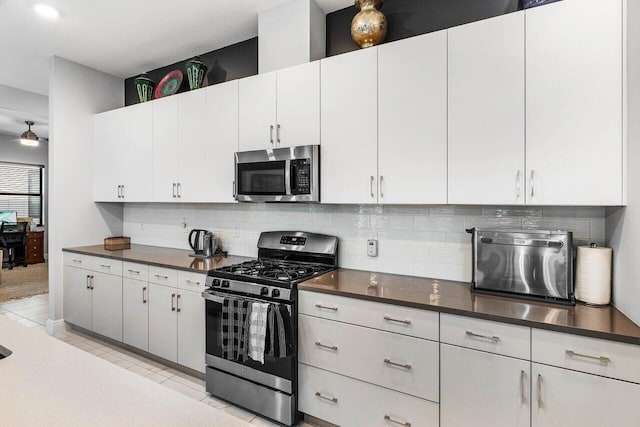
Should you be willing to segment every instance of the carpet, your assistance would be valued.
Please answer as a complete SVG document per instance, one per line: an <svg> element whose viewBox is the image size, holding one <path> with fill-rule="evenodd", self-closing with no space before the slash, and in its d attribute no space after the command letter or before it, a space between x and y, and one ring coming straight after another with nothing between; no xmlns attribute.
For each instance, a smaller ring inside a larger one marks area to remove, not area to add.
<svg viewBox="0 0 640 427"><path fill-rule="evenodd" d="M0 302L32 296L41 294L48 293L48 264L43 263L39 264L31 265L27 267L16 267L12 270L2 269L2 283L0 283Z"/></svg>

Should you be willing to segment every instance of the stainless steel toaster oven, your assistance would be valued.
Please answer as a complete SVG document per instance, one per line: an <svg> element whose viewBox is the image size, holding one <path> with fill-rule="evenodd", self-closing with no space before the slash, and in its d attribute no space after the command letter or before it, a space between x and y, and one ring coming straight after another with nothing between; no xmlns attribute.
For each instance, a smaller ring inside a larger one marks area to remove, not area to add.
<svg viewBox="0 0 640 427"><path fill-rule="evenodd" d="M568 304L575 304L573 284L573 248L572 233L567 231L526 230L494 230L472 229L467 231L473 234L473 272L472 291L502 295L537 299Z"/></svg>

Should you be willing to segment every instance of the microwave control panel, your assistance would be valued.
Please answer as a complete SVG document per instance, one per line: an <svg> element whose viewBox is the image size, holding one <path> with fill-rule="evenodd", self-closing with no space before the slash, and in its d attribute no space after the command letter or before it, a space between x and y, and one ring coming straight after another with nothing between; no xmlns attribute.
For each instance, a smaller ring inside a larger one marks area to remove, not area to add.
<svg viewBox="0 0 640 427"><path fill-rule="evenodd" d="M305 194L311 194L311 163L309 159L296 159L290 161L291 183L291 191L292 195Z"/></svg>

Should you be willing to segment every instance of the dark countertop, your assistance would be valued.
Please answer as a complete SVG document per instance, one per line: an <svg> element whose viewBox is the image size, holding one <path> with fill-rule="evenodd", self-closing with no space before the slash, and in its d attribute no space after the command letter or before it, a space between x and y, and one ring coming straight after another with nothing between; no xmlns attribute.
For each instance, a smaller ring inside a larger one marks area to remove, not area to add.
<svg viewBox="0 0 640 427"><path fill-rule="evenodd" d="M157 266L197 272L206 272L211 269L219 268L228 265L243 262L252 258L230 255L226 257L221 256L212 258L208 260L199 259L189 256L193 251L152 246L132 244L130 249L113 251L105 250L103 245L97 245L69 248L64 248L63 251L120 260L140 263Z"/></svg>
<svg viewBox="0 0 640 427"><path fill-rule="evenodd" d="M309 280L298 285L298 289L418 308L441 312L538 328L640 345L640 327L633 322L613 306L599 307L591 307L579 303L574 306L567 306L473 293L467 283L345 269L338 269Z"/></svg>

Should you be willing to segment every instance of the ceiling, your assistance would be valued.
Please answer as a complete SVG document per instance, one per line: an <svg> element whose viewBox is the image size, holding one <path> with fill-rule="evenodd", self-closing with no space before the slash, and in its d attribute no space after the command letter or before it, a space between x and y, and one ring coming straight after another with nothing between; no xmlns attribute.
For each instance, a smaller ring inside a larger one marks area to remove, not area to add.
<svg viewBox="0 0 640 427"><path fill-rule="evenodd" d="M124 78L187 58L257 36L258 12L286 3L291 0L190 0L183 2L173 2L153 0L112 0L108 1L82 0L41 0L61 10L61 18L55 21L48 21L36 15L32 9L33 0L0 0L0 70L0 84L41 94L48 94L49 58L55 55ZM327 13L352 5L354 0L316 0L317 4Z"/></svg>

